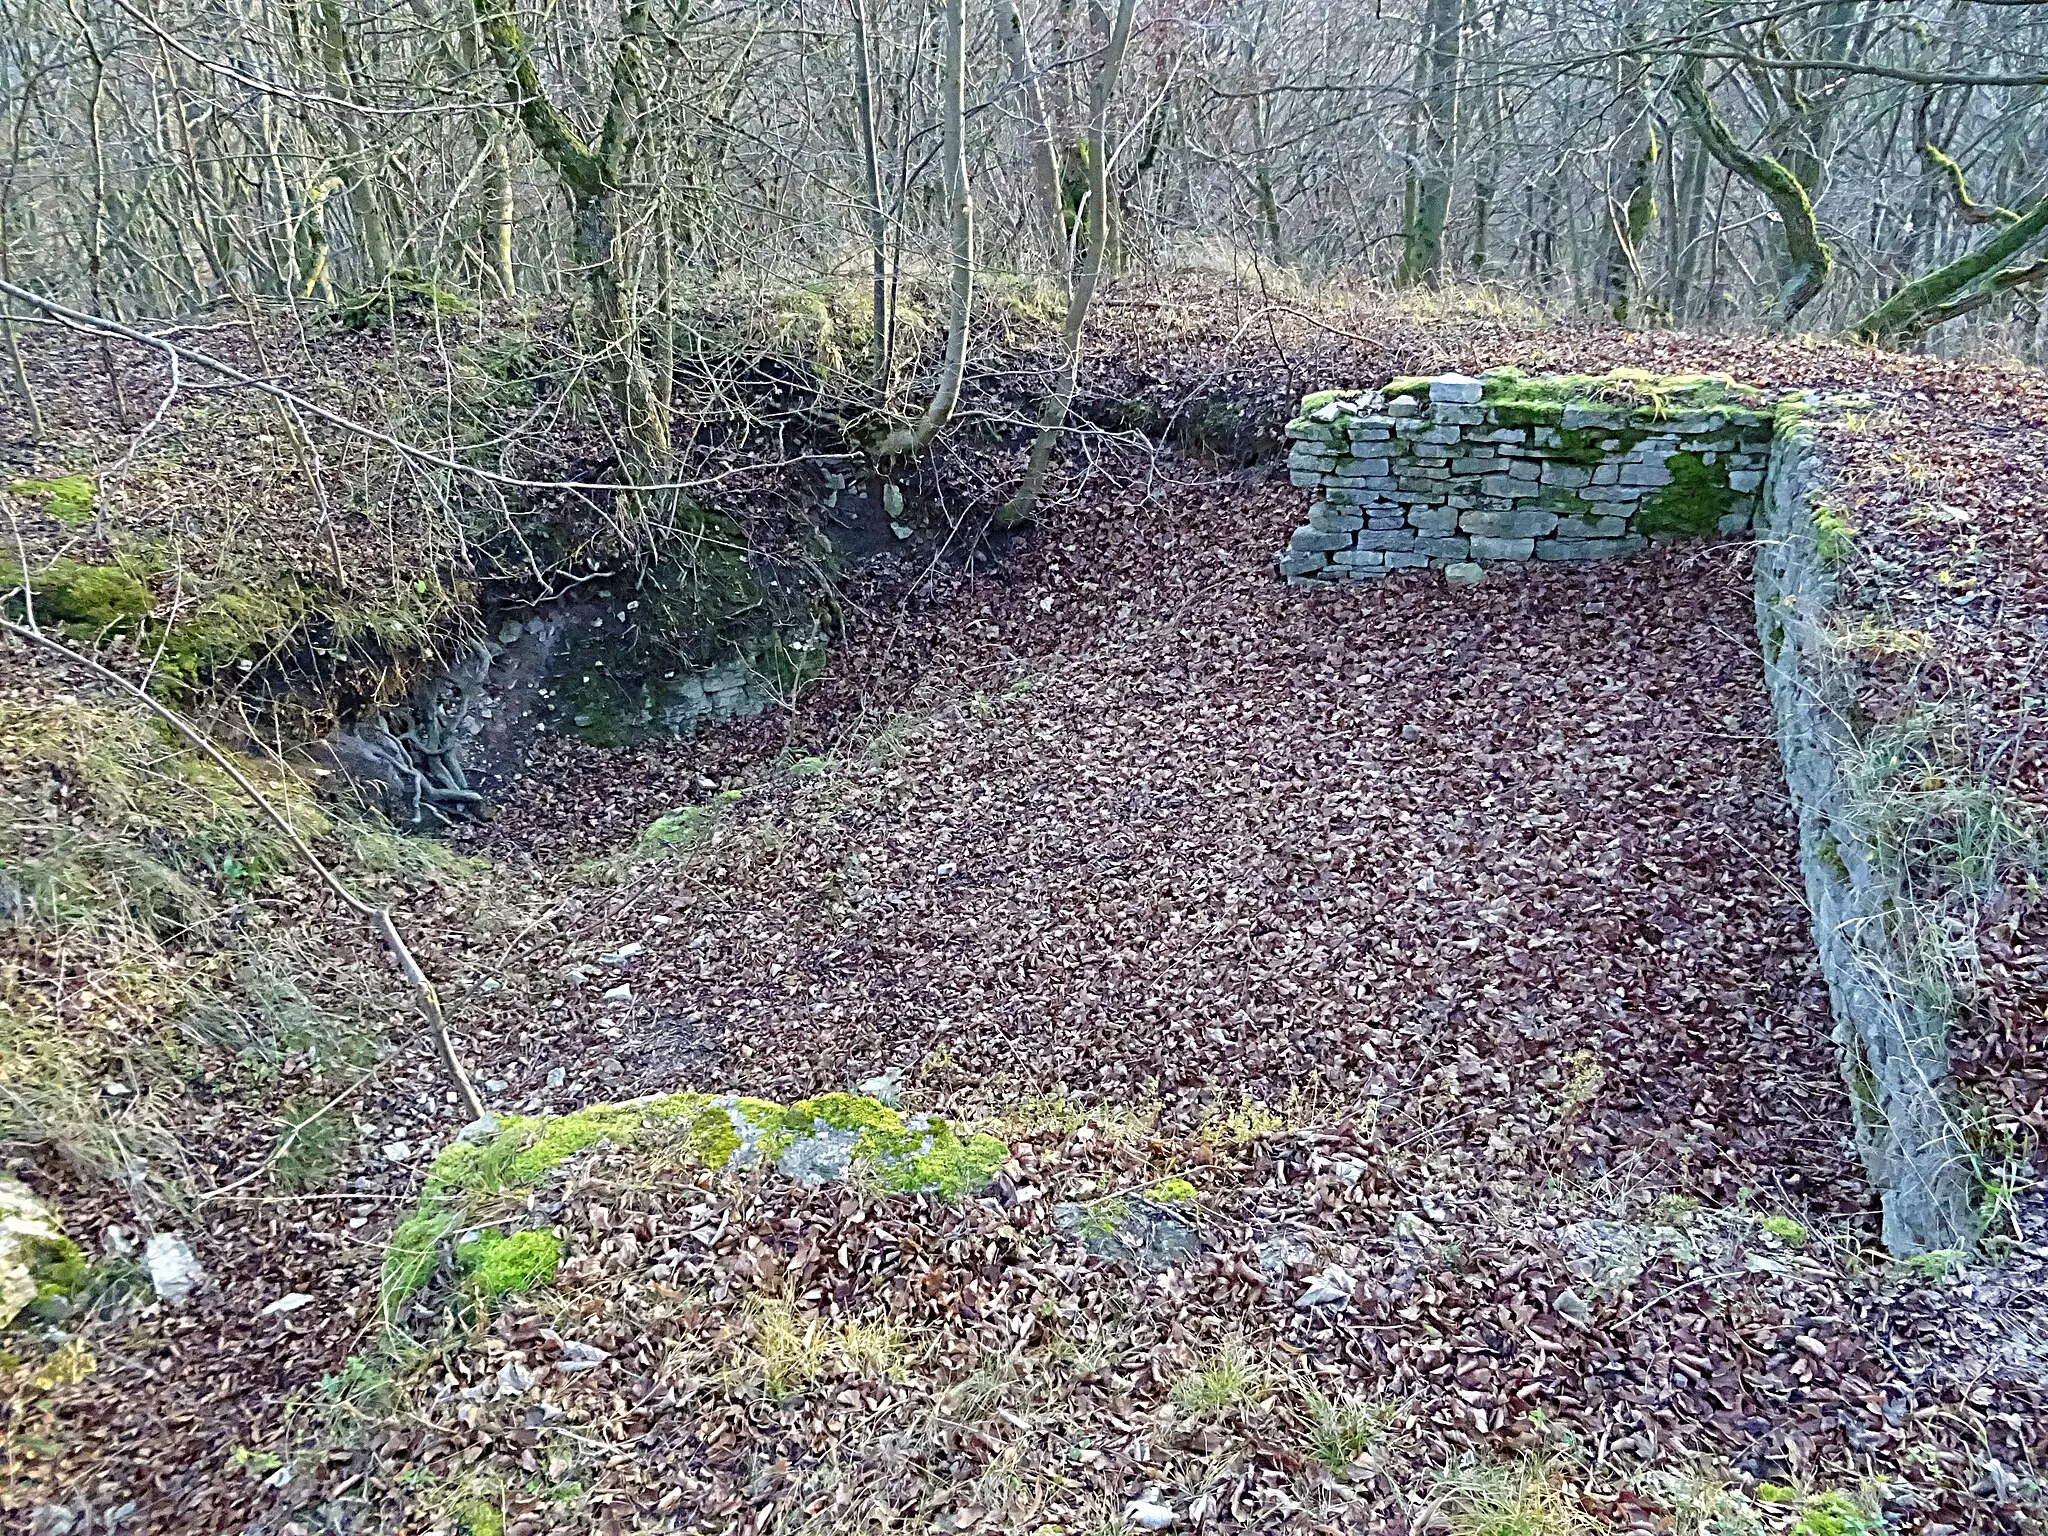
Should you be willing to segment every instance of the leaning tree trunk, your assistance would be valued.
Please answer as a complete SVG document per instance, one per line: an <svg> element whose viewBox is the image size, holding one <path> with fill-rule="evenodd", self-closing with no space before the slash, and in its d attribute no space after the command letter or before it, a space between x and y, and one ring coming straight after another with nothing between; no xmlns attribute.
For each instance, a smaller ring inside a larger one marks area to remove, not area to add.
<svg viewBox="0 0 2048 1536"><path fill-rule="evenodd" d="M1121 0L1092 85L1087 133L1089 185L1084 216L1082 263L1072 285L1063 331L1063 350L1060 372L1039 410L1040 424L1022 481L996 518L1002 526L1018 526L1030 518L1066 425L1077 387L1083 328L1105 261L1110 229L1108 160L1110 151L1108 112L1131 32L1136 0Z"/></svg>
<svg viewBox="0 0 2048 1536"><path fill-rule="evenodd" d="M2024 216L2006 225L1987 243L1907 284L1852 325L1851 334L1876 344L1915 340L1931 328L1979 308L2000 293L2048 274L2048 263L2035 263L2021 269L2006 265L2048 234L2048 197Z"/></svg>
<svg viewBox="0 0 2048 1536"><path fill-rule="evenodd" d="M1704 148L1726 169L1764 192L1778 215L1786 247L1788 276L1769 313L1776 326L1785 327L1819 294L1833 267L1833 252L1820 235L1806 186L1778 160L1745 151L1736 141L1714 104L1703 79L1703 60L1688 58L1673 82L1688 123Z"/></svg>

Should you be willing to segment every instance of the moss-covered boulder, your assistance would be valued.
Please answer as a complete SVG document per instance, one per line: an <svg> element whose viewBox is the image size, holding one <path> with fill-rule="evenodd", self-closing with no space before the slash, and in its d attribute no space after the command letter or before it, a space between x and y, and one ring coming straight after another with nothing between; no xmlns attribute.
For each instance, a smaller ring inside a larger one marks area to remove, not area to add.
<svg viewBox="0 0 2048 1536"><path fill-rule="evenodd" d="M0 1329L10 1325L25 1312L38 1317L60 1317L89 1280L89 1268L79 1248L63 1234L53 1213L24 1186L13 1179L0 1178Z"/></svg>
<svg viewBox="0 0 2048 1536"><path fill-rule="evenodd" d="M940 1117L900 1111L868 1096L832 1092L786 1106L745 1096L680 1093L587 1108L569 1115L499 1119L442 1151L430 1168L418 1210L395 1230L386 1249L380 1286L384 1316L394 1323L407 1302L442 1274L477 1305L547 1283L560 1261L559 1243L535 1218L546 1209L545 1190L569 1160L599 1147L629 1148L649 1170L666 1165L720 1172L761 1169L805 1184L860 1180L899 1194L928 1193L955 1200L988 1184L1008 1156L1006 1144L982 1133L961 1137Z"/></svg>

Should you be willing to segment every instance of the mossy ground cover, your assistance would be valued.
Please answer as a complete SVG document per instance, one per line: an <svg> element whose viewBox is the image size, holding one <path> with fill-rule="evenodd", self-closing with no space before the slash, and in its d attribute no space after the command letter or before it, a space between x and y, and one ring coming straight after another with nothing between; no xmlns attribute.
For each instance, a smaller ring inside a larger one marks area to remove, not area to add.
<svg viewBox="0 0 2048 1536"><path fill-rule="evenodd" d="M554 1271L554 1240L533 1232L495 1233L496 1222L523 1218L494 1214L521 1206L577 1155L602 1147L618 1150L653 1168L669 1160L710 1172L781 1166L808 1183L819 1166L893 1194L931 1194L953 1202L987 1185L1008 1155L1004 1143L983 1133L962 1137L941 1118L900 1112L870 1097L842 1091L785 1105L743 1096L677 1093L554 1116L506 1119L486 1135L449 1146L433 1161L418 1210L395 1230L386 1250L380 1296L387 1321L434 1278L444 1244L453 1242L457 1268L487 1298L541 1283ZM811 1145L827 1150L824 1165L799 1157Z"/></svg>

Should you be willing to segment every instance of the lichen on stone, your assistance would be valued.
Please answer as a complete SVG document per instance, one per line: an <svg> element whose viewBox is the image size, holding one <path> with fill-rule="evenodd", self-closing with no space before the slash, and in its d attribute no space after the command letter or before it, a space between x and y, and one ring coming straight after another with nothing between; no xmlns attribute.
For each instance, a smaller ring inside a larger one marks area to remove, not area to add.
<svg viewBox="0 0 2048 1536"><path fill-rule="evenodd" d="M90 1282L90 1268L81 1251L61 1230L51 1211L17 1180L0 1178L0 1327L6 1327L25 1311L40 1318L61 1315Z"/></svg>

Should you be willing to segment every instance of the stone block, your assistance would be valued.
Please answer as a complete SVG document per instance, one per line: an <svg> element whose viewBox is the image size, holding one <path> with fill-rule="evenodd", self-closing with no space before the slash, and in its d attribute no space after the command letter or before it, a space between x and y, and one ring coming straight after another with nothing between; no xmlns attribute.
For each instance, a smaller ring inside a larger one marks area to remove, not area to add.
<svg viewBox="0 0 2048 1536"><path fill-rule="evenodd" d="M1513 479L1533 482L1539 480L1543 467L1541 462L1531 459L1518 459L1507 464L1506 472Z"/></svg>
<svg viewBox="0 0 2048 1536"><path fill-rule="evenodd" d="M1413 531L1405 528L1398 530L1368 530L1357 534L1355 547L1360 551L1374 551L1383 552L1409 550L1414 546L1417 536Z"/></svg>
<svg viewBox="0 0 2048 1536"><path fill-rule="evenodd" d="M1484 478L1481 484L1482 491L1489 496L1512 500L1533 498L1539 494L1539 487L1533 479L1516 479L1506 475L1492 475Z"/></svg>
<svg viewBox="0 0 2048 1536"><path fill-rule="evenodd" d="M1723 535L1735 534L1747 531L1751 527L1753 516L1751 510L1745 509L1727 512L1717 520L1717 531Z"/></svg>
<svg viewBox="0 0 2048 1536"><path fill-rule="evenodd" d="M1612 463L1603 463L1593 467L1591 484L1604 486L1616 484L1619 477L1619 466Z"/></svg>
<svg viewBox="0 0 2048 1536"><path fill-rule="evenodd" d="M1557 527L1559 519L1554 512L1535 506L1519 506L1506 511L1477 509L1461 513L1458 526L1464 533L1496 539L1522 539L1548 535Z"/></svg>
<svg viewBox="0 0 2048 1536"><path fill-rule="evenodd" d="M1429 565L1428 557L1413 553L1391 552L1385 557L1387 570L1418 568L1425 568Z"/></svg>
<svg viewBox="0 0 2048 1536"><path fill-rule="evenodd" d="M1420 532L1430 534L1449 534L1456 531L1458 519L1458 509L1448 506L1417 506L1407 513L1406 522Z"/></svg>
<svg viewBox="0 0 2048 1536"><path fill-rule="evenodd" d="M1541 466L1540 482L1545 485L1573 488L1588 486L1592 480L1591 470L1583 466L1549 461Z"/></svg>
<svg viewBox="0 0 2048 1536"><path fill-rule="evenodd" d="M1415 552L1435 561L1462 561L1468 557L1471 545L1466 538L1451 536L1417 538L1413 547Z"/></svg>
<svg viewBox="0 0 2048 1536"><path fill-rule="evenodd" d="M1297 488L1312 489L1319 487L1322 482L1322 471L1316 469L1294 468L1289 471L1289 482Z"/></svg>
<svg viewBox="0 0 2048 1536"><path fill-rule="evenodd" d="M1369 477L1362 488L1383 494L1396 490L1398 486L1396 479L1391 476Z"/></svg>
<svg viewBox="0 0 2048 1536"><path fill-rule="evenodd" d="M1413 418L1418 416L1421 410L1421 403L1411 398L1402 397L1388 402L1385 412L1386 417L1394 419Z"/></svg>
<svg viewBox="0 0 2048 1536"><path fill-rule="evenodd" d="M1326 483L1323 498L1333 506L1356 507L1371 504L1379 499L1379 492L1361 485L1330 485Z"/></svg>
<svg viewBox="0 0 2048 1536"><path fill-rule="evenodd" d="M1739 493L1748 493L1756 491L1761 487L1763 476L1761 471L1750 469L1731 469L1728 476L1728 484L1731 491Z"/></svg>
<svg viewBox="0 0 2048 1536"><path fill-rule="evenodd" d="M1490 443L1499 445L1520 444L1526 442L1526 430L1522 428L1496 428L1483 433L1466 432L1465 437L1466 442L1481 443Z"/></svg>
<svg viewBox="0 0 2048 1536"><path fill-rule="evenodd" d="M1377 530L1396 529L1411 526L1402 508L1396 507L1386 507L1369 511L1365 520L1365 527Z"/></svg>
<svg viewBox="0 0 2048 1536"><path fill-rule="evenodd" d="M1611 503L1633 503L1641 500L1649 488L1642 485L1620 484L1601 485L1597 484L1579 490L1580 499L1588 502Z"/></svg>
<svg viewBox="0 0 2048 1536"><path fill-rule="evenodd" d="M1534 558L1540 561L1553 562L1595 561L1613 559L1636 553L1646 547L1648 541L1639 534L1615 538L1577 539L1554 538L1537 541L1534 550Z"/></svg>
<svg viewBox="0 0 2048 1536"><path fill-rule="evenodd" d="M1464 426L1483 425L1486 420L1486 413L1482 407L1475 405L1437 403L1433 406L1432 415L1436 422Z"/></svg>
<svg viewBox="0 0 2048 1536"><path fill-rule="evenodd" d="M1452 445L1461 442L1460 428L1455 425L1444 424L1431 426L1415 434L1412 441L1417 444Z"/></svg>
<svg viewBox="0 0 2048 1536"><path fill-rule="evenodd" d="M1625 421L1625 414L1610 407L1582 402L1571 402L1564 407L1561 424L1565 430L1583 430L1591 428L1617 428Z"/></svg>
<svg viewBox="0 0 2048 1536"><path fill-rule="evenodd" d="M1278 557L1278 570L1282 576L1296 578L1312 575L1325 569L1328 563L1326 555L1314 552L1287 552Z"/></svg>
<svg viewBox="0 0 2048 1536"><path fill-rule="evenodd" d="M1353 508L1323 503L1311 505L1308 516L1309 528L1319 532L1355 532L1364 526L1364 516Z"/></svg>
<svg viewBox="0 0 2048 1536"><path fill-rule="evenodd" d="M1500 464L1492 451L1487 450L1482 452L1471 453L1466 456L1453 459L1450 463L1450 471L1456 475L1482 475L1496 470Z"/></svg>
<svg viewBox="0 0 2048 1536"><path fill-rule="evenodd" d="M1351 547L1355 535L1345 532L1327 532L1308 527L1295 529L1290 537L1288 549L1292 553L1329 552Z"/></svg>
<svg viewBox="0 0 2048 1536"><path fill-rule="evenodd" d="M1534 538L1473 537L1470 542L1470 556L1476 560L1526 561L1531 558L1535 543Z"/></svg>
<svg viewBox="0 0 2048 1536"><path fill-rule="evenodd" d="M1383 564L1383 556L1379 551L1343 550L1330 558L1335 567L1352 570L1378 568Z"/></svg>
<svg viewBox="0 0 2048 1536"><path fill-rule="evenodd" d="M1455 588L1469 588L1483 584L1486 575L1484 567L1476 563L1467 562L1448 565L1444 569L1443 574L1446 585Z"/></svg>
<svg viewBox="0 0 2048 1536"><path fill-rule="evenodd" d="M1612 538L1623 536L1628 530L1628 519L1620 516L1589 515L1573 517L1561 517L1556 530L1556 536L1561 539Z"/></svg>
<svg viewBox="0 0 2048 1536"><path fill-rule="evenodd" d="M1389 460L1383 456L1360 457L1352 458L1345 467L1347 473L1368 477L1379 477L1390 473Z"/></svg>
<svg viewBox="0 0 2048 1536"><path fill-rule="evenodd" d="M1619 485L1623 487L1661 487L1671 484L1672 476L1666 465L1660 462L1629 462L1620 466Z"/></svg>
<svg viewBox="0 0 2048 1536"><path fill-rule="evenodd" d="M1480 380L1460 374L1445 374L1432 379L1429 386L1429 397L1432 403L1478 405L1483 399L1483 386Z"/></svg>

